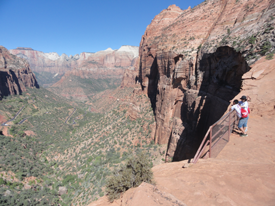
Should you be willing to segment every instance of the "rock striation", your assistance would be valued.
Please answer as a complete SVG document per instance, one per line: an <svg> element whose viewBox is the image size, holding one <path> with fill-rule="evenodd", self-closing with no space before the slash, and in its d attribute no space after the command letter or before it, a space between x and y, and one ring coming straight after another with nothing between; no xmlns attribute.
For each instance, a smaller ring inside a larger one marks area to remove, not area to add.
<svg viewBox="0 0 275 206"><path fill-rule="evenodd" d="M28 62L24 59L18 57L10 53L5 47L1 46L0 47L0 100L5 96L17 94L20 94L25 91L27 87L33 88L34 87L38 88L39 86L34 75L31 70Z"/></svg>
<svg viewBox="0 0 275 206"><path fill-rule="evenodd" d="M243 87L243 81L242 77L261 56L272 54L275 48L275 33L274 29L275 19L275 1L266 0L253 2L246 0L208 0L191 9L183 10L174 5L170 6L155 17L147 28L140 43L139 52L139 62L131 75L140 82L142 89L150 98L156 119L156 127L155 142L159 144L168 144L167 159L180 160L193 157L197 147L209 126L219 119L224 113L229 105L229 101L239 94ZM125 76L132 76L126 72Z"/></svg>

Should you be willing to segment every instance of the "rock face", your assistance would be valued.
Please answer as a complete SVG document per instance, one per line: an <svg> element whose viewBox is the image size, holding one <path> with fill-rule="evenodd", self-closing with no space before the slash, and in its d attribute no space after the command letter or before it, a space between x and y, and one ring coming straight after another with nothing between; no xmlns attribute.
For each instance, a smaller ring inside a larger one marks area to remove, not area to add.
<svg viewBox="0 0 275 206"><path fill-rule="evenodd" d="M139 51L140 61L137 67L139 72L136 76L137 69L133 70L132 76L138 79L144 92L150 97L152 106L155 112L156 124L155 142L159 144L168 144L167 157L176 160L186 159L192 157L209 126L219 119L225 112L231 100L241 91L243 84L242 75L250 70L250 66L262 56L273 52L275 47L275 33L274 29L275 19L275 1L266 0L251 2L247 0L208 0L192 9L182 10L173 4L154 18L142 37Z"/></svg>
<svg viewBox="0 0 275 206"><path fill-rule="evenodd" d="M127 87L135 87L135 86L138 82L139 79L137 78L139 71L139 61L140 61L139 57L138 57L133 60L134 63L133 66L132 66L128 68L124 71L121 85L122 88Z"/></svg>
<svg viewBox="0 0 275 206"><path fill-rule="evenodd" d="M35 76L30 69L28 62L24 59L18 57L14 55L10 54L8 50L2 46L0 46L0 100L5 96L17 94L21 94L22 92L26 91L26 87L31 87L31 88L35 87L38 88L39 86L36 80Z"/></svg>
<svg viewBox="0 0 275 206"><path fill-rule="evenodd" d="M73 56L72 55L68 56L65 53L60 56L56 53L45 53L28 48L24 48L20 47L19 48L10 50L11 53L20 57L27 59L29 63L32 70L36 72L42 72L44 71L54 73L65 73L66 71L70 71L74 69L83 70L94 71L94 73L97 73L98 69L107 68L118 69L116 68L127 67L132 66L134 58L138 56L138 47L130 46L123 46L117 50L108 49L104 51L100 51L95 53L84 52L79 55L77 54Z"/></svg>

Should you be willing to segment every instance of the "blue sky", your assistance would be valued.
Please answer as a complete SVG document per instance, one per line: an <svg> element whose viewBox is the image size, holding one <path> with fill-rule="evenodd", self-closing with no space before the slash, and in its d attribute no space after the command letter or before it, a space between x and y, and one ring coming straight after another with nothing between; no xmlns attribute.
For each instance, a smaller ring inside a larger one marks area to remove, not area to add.
<svg viewBox="0 0 275 206"><path fill-rule="evenodd" d="M200 0L189 0L191 1L181 0L114 0L40 0L0 0L0 19L1 21L0 44L8 49L14 49L17 47L30 47L36 50L46 52L56 52L60 55L63 53L70 55L80 54L82 52L95 52L109 48L118 49L123 45L129 45L138 46L147 26L155 16L170 5L175 4L182 9L186 9L190 6L193 7L204 1Z"/></svg>

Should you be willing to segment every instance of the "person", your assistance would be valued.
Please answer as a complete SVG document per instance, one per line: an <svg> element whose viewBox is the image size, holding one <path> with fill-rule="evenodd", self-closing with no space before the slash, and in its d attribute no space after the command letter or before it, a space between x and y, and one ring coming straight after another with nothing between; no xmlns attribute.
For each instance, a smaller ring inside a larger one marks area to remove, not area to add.
<svg viewBox="0 0 275 206"><path fill-rule="evenodd" d="M244 118L240 118L238 126L239 128L242 132L241 136L248 136L247 133L247 124L249 116L248 116ZM248 105L247 98L246 96L242 96L240 99L242 100L240 101L239 102L240 107L244 109L248 112Z"/></svg>
<svg viewBox="0 0 275 206"><path fill-rule="evenodd" d="M241 118L241 108L239 104L239 102L236 98L233 102L233 104L230 109L230 111L235 110L237 113L238 118Z"/></svg>
<svg viewBox="0 0 275 206"><path fill-rule="evenodd" d="M231 111L235 110L237 114L238 120L242 119L241 118L241 108L239 104L239 102L236 98L233 102L233 104L229 110L230 111Z"/></svg>
<svg viewBox="0 0 275 206"><path fill-rule="evenodd" d="M247 112L248 110L248 106L247 97L246 96L242 96L240 99L242 100L240 101L239 102L239 103L242 109L243 107Z"/></svg>

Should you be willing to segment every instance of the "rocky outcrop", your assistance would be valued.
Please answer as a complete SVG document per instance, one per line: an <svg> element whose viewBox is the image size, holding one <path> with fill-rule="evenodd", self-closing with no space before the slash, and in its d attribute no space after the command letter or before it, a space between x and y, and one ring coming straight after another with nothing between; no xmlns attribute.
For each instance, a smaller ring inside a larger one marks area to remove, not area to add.
<svg viewBox="0 0 275 206"><path fill-rule="evenodd" d="M139 52L140 57L138 78L143 90L150 97L152 106L155 112L156 124L155 142L161 144L168 144L167 157L176 160L186 159L192 157L208 127L221 117L227 109L230 100L240 92L243 86L242 75L250 70L250 66L262 56L273 52L275 47L274 27L275 21L275 2L266 0L252 2L245 0L210 0L204 2L192 9L182 10L173 5L164 10L152 20L141 40Z"/></svg>
<svg viewBox="0 0 275 206"><path fill-rule="evenodd" d="M25 91L27 87L33 88L34 87L38 88L39 86L36 80L35 76L30 69L28 62L24 59L18 57L9 53L9 51L5 48L1 46L0 47L0 99L2 99L4 95L5 96L17 94L20 94Z"/></svg>

